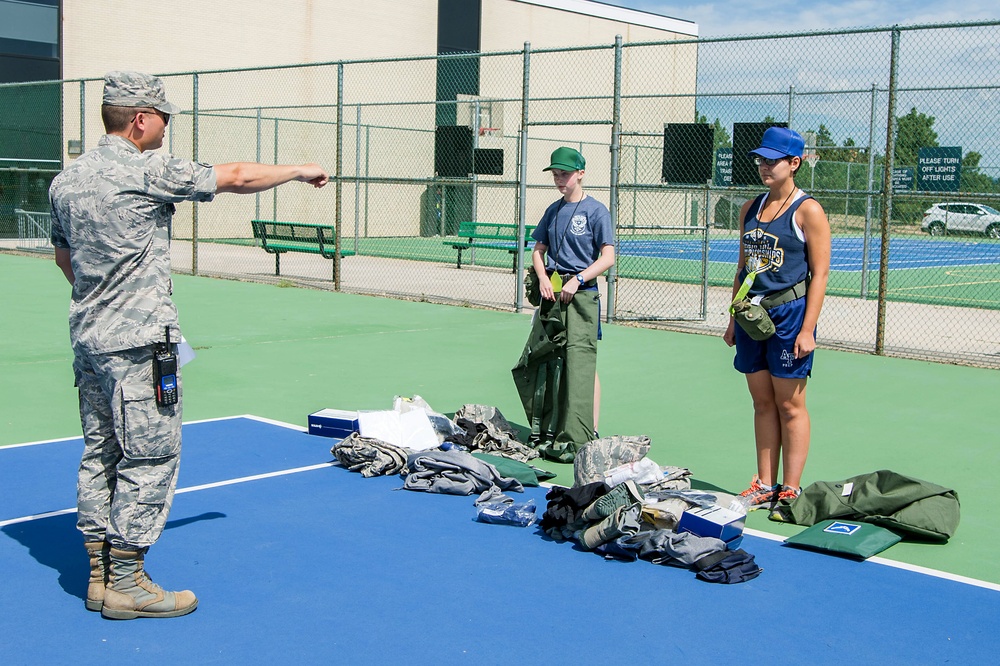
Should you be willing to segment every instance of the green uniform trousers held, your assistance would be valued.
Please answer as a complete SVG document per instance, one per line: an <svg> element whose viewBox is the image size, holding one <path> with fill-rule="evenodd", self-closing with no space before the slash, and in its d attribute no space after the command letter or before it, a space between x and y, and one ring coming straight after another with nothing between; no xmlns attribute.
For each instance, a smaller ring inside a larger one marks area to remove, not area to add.
<svg viewBox="0 0 1000 666"><path fill-rule="evenodd" d="M596 370L596 347L599 316L599 291L585 290L576 293L568 305L557 301L544 301L536 312L528 339L520 358L511 372L531 428L530 443L546 458L561 462L572 462L578 449L593 438L594 389Z"/></svg>

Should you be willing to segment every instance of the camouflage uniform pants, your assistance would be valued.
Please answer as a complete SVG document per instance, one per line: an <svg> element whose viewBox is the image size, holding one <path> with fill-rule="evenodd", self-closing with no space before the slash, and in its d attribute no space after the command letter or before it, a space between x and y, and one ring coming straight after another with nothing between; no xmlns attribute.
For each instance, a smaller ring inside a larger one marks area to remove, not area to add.
<svg viewBox="0 0 1000 666"><path fill-rule="evenodd" d="M107 540L113 547L132 550L150 546L158 539L165 525L174 494L181 447L181 403L165 407L157 404L153 386L153 346L105 354L76 354L74 372L79 390L80 413L84 439L84 450L78 474L78 527L87 541Z"/></svg>

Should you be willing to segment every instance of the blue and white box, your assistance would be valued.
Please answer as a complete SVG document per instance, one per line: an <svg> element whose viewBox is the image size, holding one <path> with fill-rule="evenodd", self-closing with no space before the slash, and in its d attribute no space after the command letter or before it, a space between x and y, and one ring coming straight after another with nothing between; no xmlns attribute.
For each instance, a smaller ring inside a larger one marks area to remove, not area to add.
<svg viewBox="0 0 1000 666"><path fill-rule="evenodd" d="M725 542L730 550L738 548L742 540L745 523L745 515L733 511L719 506L711 507L697 507L683 511L677 527L677 532L688 532L700 536L718 538Z"/></svg>
<svg viewBox="0 0 1000 666"><path fill-rule="evenodd" d="M308 416L308 432L313 435L342 439L359 430L358 412L328 408L313 413Z"/></svg>

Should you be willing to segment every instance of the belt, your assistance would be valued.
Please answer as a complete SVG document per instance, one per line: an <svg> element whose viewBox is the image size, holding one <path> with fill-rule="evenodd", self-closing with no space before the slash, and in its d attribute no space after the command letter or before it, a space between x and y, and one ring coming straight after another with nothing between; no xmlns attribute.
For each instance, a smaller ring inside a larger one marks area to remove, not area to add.
<svg viewBox="0 0 1000 666"><path fill-rule="evenodd" d="M806 295L808 284L808 280L804 280L791 287L766 297L760 301L760 305L766 309L770 309L798 299Z"/></svg>
<svg viewBox="0 0 1000 666"><path fill-rule="evenodd" d="M560 277L562 278L564 284L570 280L579 282L576 277L577 273L560 273ZM597 286L597 279L595 278L585 282L582 288L592 288ZM551 278L551 274L556 271L547 271L547 273Z"/></svg>
<svg viewBox="0 0 1000 666"><path fill-rule="evenodd" d="M562 279L564 284L569 280L576 281L579 285L579 281L577 279L576 274L566 273L568 274L561 274ZM588 289L593 288L597 286L597 279L595 278L585 282L580 288L583 289Z"/></svg>

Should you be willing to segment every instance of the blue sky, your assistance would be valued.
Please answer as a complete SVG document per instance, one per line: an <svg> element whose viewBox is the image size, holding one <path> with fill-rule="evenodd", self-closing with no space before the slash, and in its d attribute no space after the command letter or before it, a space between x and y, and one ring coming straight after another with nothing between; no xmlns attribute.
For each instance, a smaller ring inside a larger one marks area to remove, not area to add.
<svg viewBox="0 0 1000 666"><path fill-rule="evenodd" d="M1000 20L1000 0L842 0L801 0L793 3L786 0L598 0L605 3L696 22L701 38L794 33L840 29L903 26ZM858 36L846 43L855 47L844 50L837 38L818 39L810 43L811 50L791 58L778 45L761 42L758 61L749 69L736 72L737 76L759 75L764 82L779 80L795 84L797 91L865 89L877 80L884 86L889 46L883 37ZM1000 70L1000 46L993 40L994 30L961 32L961 41L948 41L942 32L908 33L900 71L905 85L913 87L949 86L958 83L971 87L996 85L996 72ZM983 165L1000 171L1000 140L983 118L996 118L1000 107L1000 91L971 89L961 93L915 93L899 99L899 113L904 115L912 104L934 118L940 146L960 146L983 154ZM797 105L796 121L804 131L825 123L839 145L848 137L862 144L868 137L869 103L861 97L845 97L810 114L806 98ZM734 56L722 46L699 51L699 87L704 91L735 89L726 59ZM699 102L699 110L711 118L720 117L726 125L752 113L754 107L745 106L734 109L731 99L707 97ZM756 115L782 116L782 105L771 99L771 108L756 108Z"/></svg>
<svg viewBox="0 0 1000 666"><path fill-rule="evenodd" d="M960 22L1000 18L1000 8L996 0L916 0L912 1L858 0L833 1L821 0L791 2L784 0L722 0L699 2L668 2L661 0L599 0L606 3L691 21L699 24L700 37L714 37L734 35L783 33L844 28Z"/></svg>

